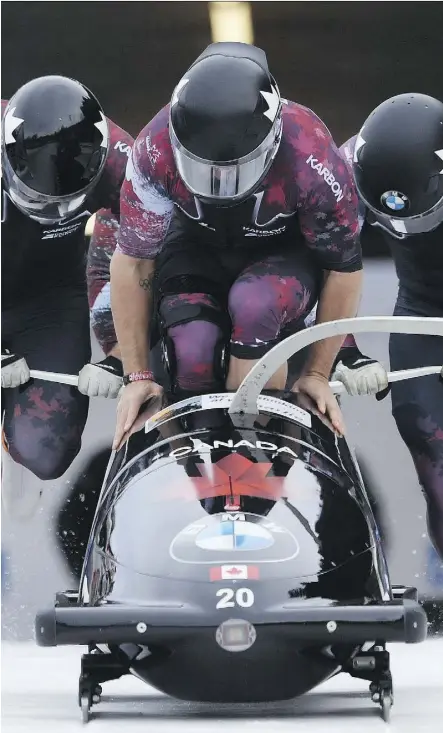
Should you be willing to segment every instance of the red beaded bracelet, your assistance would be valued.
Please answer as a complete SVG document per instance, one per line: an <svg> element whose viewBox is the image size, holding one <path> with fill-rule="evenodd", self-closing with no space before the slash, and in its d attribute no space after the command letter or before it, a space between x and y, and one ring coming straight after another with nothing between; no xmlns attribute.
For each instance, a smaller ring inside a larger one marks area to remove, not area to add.
<svg viewBox="0 0 443 733"><path fill-rule="evenodd" d="M154 373L150 370L145 370L143 371L135 372L127 374L123 378L123 384L126 385L133 382L138 381L155 381Z"/></svg>

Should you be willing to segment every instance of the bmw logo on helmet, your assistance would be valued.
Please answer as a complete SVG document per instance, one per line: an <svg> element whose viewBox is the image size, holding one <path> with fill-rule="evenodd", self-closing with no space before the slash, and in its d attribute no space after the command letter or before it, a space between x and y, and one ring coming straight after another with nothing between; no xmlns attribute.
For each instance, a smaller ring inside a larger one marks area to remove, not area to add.
<svg viewBox="0 0 443 733"><path fill-rule="evenodd" d="M381 198L381 202L385 207L391 211L403 211L409 208L409 200L407 196L401 192L391 190L393 191L388 191L382 194Z"/></svg>

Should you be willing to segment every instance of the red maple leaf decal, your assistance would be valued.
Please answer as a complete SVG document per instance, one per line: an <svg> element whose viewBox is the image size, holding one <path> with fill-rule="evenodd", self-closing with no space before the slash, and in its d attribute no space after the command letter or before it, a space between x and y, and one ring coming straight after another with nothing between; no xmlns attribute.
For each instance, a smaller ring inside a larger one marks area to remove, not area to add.
<svg viewBox="0 0 443 733"><path fill-rule="evenodd" d="M206 498L233 494L253 496L275 500L279 499L282 494L283 477L267 476L273 464L269 462L255 463L248 458L238 453L231 453L213 464L209 465L203 463L197 465L202 478L195 477L192 482L198 490L199 498Z"/></svg>
<svg viewBox="0 0 443 733"><path fill-rule="evenodd" d="M184 469L174 481L163 487L161 493L157 496L161 500L172 500L176 499L192 501L225 496L229 499L228 503L233 500L239 503L241 496L256 497L276 501L283 496L283 487L284 477L268 476L273 464L269 462L256 463L239 453L230 453L212 464L202 463L194 464L201 476L189 476Z"/></svg>
<svg viewBox="0 0 443 733"><path fill-rule="evenodd" d="M225 572L228 574L233 575L241 575L242 573L242 571L234 567L234 568L231 569Z"/></svg>

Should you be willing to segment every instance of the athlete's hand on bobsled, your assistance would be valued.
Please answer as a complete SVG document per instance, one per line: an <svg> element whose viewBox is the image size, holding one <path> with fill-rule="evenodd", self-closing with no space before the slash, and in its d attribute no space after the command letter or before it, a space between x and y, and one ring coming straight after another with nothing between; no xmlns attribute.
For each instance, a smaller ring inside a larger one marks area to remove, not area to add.
<svg viewBox="0 0 443 733"><path fill-rule="evenodd" d="M30 378L30 371L25 358L11 353L8 349L3 349L1 355L1 388L15 388L28 382Z"/></svg>
<svg viewBox="0 0 443 733"><path fill-rule="evenodd" d="M114 399L118 397L120 390L123 385L123 369L121 361L113 356L109 356L99 362L86 364L79 373L78 388L80 392L90 397L101 397Z"/></svg>
<svg viewBox="0 0 443 733"><path fill-rule="evenodd" d="M341 438L341 434L335 429L327 415L320 413L316 405L311 398L304 393L300 392L298 394L298 400L297 404L301 407L310 412L314 415L330 430L335 433Z"/></svg>
<svg viewBox="0 0 443 733"><path fill-rule="evenodd" d="M389 390L388 373L381 363L364 355L356 347L345 347L339 353L339 357L331 378L333 380L337 380L343 383L348 394L352 396L363 395L377 395L377 399L382 399L388 394Z"/></svg>
<svg viewBox="0 0 443 733"><path fill-rule="evenodd" d="M292 391L301 393L307 395L316 405L320 413L328 417L334 428L342 437L345 433L344 420L338 403L326 377L320 373L308 372L300 377L293 386Z"/></svg>
<svg viewBox="0 0 443 733"><path fill-rule="evenodd" d="M150 414L158 409L163 397L163 388L155 382L150 380L138 380L130 383L123 388L121 394L117 407L117 422L112 449L117 451L130 436L134 432L140 427L138 418L141 406L148 402L153 402L151 411L151 403L148 408ZM143 410L143 419L148 419L147 411Z"/></svg>

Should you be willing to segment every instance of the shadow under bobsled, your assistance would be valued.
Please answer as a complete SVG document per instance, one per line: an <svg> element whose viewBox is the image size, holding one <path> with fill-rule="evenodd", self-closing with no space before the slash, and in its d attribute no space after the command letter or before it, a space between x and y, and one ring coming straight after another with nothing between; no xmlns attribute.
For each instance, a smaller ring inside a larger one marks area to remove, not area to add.
<svg viewBox="0 0 443 733"><path fill-rule="evenodd" d="M36 616L36 637L39 645L88 645L89 653L83 656L79 700L86 721L91 706L99 701L103 682L131 673L167 694L186 700L240 702L283 700L305 693L340 670L369 681L373 699L381 704L386 719L393 697L386 642L417 643L426 637L427 620L414 589L391 588L379 532L357 466L344 438L340 438L315 414L301 405L295 394L261 396L259 414L229 414L232 395L220 393L186 400L162 410L111 459L98 504L86 553L79 592L58 594L55 607Z"/></svg>

